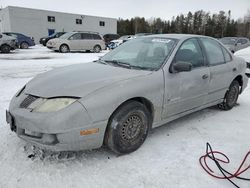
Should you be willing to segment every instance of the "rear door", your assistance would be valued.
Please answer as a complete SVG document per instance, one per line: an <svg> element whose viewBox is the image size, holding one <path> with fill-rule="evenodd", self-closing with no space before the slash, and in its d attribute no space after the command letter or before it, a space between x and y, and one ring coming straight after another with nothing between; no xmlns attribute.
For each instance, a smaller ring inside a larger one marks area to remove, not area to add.
<svg viewBox="0 0 250 188"><path fill-rule="evenodd" d="M210 76L209 69L206 65L204 60L205 60L202 52L201 47L197 38L192 38L183 42L180 48L179 48L171 65L172 67L176 63L181 61L188 62L192 64L192 69L190 72L168 73L170 72L165 73L165 98L163 114L163 118L167 118L167 117L188 111L204 105L205 100L208 93L209 79Z"/></svg>
<svg viewBox="0 0 250 188"><path fill-rule="evenodd" d="M224 98L225 93L229 86L233 78L233 76L232 72L234 71L234 67L231 66L232 62L232 58L226 54L223 51L223 47L215 40L210 38L200 38L202 44L206 55L206 60L209 66L210 75L209 90L208 96L206 100L207 104L208 103ZM225 59L226 55L227 55L227 62Z"/></svg>
<svg viewBox="0 0 250 188"><path fill-rule="evenodd" d="M88 33L82 33L82 35L81 48L84 50L92 50L93 49L92 46L92 40L93 42L92 38L92 34Z"/></svg>

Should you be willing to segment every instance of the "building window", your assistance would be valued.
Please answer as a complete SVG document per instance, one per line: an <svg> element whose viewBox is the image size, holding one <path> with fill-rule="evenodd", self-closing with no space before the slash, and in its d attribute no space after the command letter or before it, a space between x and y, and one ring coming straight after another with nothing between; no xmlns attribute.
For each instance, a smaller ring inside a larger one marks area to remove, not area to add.
<svg viewBox="0 0 250 188"><path fill-rule="evenodd" d="M105 26L105 22L104 21L100 21L99 24L101 26Z"/></svg>
<svg viewBox="0 0 250 188"><path fill-rule="evenodd" d="M82 24L82 19L76 19L76 24Z"/></svg>
<svg viewBox="0 0 250 188"><path fill-rule="evenodd" d="M47 19L48 17L48 22L55 22L55 17L53 16L48 16Z"/></svg>

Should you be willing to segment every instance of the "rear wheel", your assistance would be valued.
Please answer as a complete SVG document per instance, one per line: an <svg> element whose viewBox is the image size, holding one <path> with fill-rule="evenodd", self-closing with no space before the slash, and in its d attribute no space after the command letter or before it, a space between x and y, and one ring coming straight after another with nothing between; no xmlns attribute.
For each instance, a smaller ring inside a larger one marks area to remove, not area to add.
<svg viewBox="0 0 250 188"><path fill-rule="evenodd" d="M96 45L96 47L95 45L93 49L95 53L99 53L101 51L101 47L98 45Z"/></svg>
<svg viewBox="0 0 250 188"><path fill-rule="evenodd" d="M23 42L20 44L20 48L23 49L28 49L29 46L27 42Z"/></svg>
<svg viewBox="0 0 250 188"><path fill-rule="evenodd" d="M12 48L8 45L4 44L0 47L2 53L9 53L11 49Z"/></svg>
<svg viewBox="0 0 250 188"><path fill-rule="evenodd" d="M234 80L231 84L228 90L225 95L224 99L222 103L218 105L219 108L223 110L229 110L233 108L236 104L240 91L240 86L238 81L236 80Z"/></svg>
<svg viewBox="0 0 250 188"><path fill-rule="evenodd" d="M136 101L132 101L127 103L126 103L120 107L113 115L110 121L106 132L105 139L105 144L113 151L119 154L124 154L132 152L138 149L143 143L147 137L151 121L151 116L149 112L146 107L142 104Z"/></svg>
<svg viewBox="0 0 250 188"><path fill-rule="evenodd" d="M62 44L60 47L59 51L62 53L68 53L69 52L69 48L66 44Z"/></svg>

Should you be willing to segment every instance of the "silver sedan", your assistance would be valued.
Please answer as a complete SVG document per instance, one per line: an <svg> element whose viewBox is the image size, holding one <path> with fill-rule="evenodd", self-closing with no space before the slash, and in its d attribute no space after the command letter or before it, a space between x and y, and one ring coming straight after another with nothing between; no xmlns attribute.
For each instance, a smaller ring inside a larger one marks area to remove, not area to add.
<svg viewBox="0 0 250 188"><path fill-rule="evenodd" d="M193 112L215 105L224 110L230 110L236 104L239 94L246 88L248 80L245 74L246 68L246 63L243 59L236 57L219 42L213 38L195 35L169 34L162 35L152 35L128 41L96 61L85 64L73 65L53 70L37 76L24 86L12 99L6 117L12 131L16 132L19 137L42 148L55 151L73 151L98 148L105 145L115 152L122 154L132 152L139 148L145 140L150 129L156 127Z"/></svg>

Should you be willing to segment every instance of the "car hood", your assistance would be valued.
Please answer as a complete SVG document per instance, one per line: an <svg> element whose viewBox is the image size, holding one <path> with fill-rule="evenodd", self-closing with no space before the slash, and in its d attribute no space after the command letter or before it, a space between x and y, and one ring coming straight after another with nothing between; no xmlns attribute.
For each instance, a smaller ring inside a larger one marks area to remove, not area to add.
<svg viewBox="0 0 250 188"><path fill-rule="evenodd" d="M30 81L26 86L25 93L30 94L36 96L47 98L63 96L80 97L84 97L88 95L97 90L115 83L118 82L136 77L146 75L151 73L150 71L138 70L130 69L97 63L92 62L90 63L78 64L55 69L39 75Z"/></svg>

